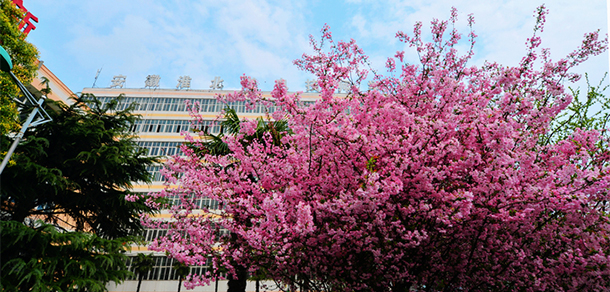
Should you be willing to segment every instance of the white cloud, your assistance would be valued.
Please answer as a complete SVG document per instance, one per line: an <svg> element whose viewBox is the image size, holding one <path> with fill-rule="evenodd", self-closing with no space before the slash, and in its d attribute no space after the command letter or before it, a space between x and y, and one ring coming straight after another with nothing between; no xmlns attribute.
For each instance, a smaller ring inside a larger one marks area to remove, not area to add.
<svg viewBox="0 0 610 292"><path fill-rule="evenodd" d="M536 5L527 0L493 1L442 0L438 1L421 0L399 1L352 0L322 5L318 2L260 0L188 1L173 2L157 0L151 1L144 0L122 1L116 0L78 1L60 0L54 1L32 0L26 3L40 17L39 30L33 32L34 38L41 39L43 57L69 64L70 70L62 68L56 69L70 76L59 76L68 80L69 86L78 88L90 85L83 82L83 75L94 75L96 69L105 66L98 84L102 86L118 73L128 75L129 86L142 87L147 74L160 74L162 87L174 88L178 76L191 75L193 88L208 88L210 80L215 76L222 76L227 87L237 87L240 74L247 73L267 84L270 90L274 79L283 78L296 90L305 88L302 84L309 75L298 70L291 62L305 52L312 53L307 40L310 33L319 38L318 15L326 17L347 17L342 25L335 22L333 32L347 39L353 38L370 54L375 68L383 68L386 58L406 46L395 41L395 33L400 30L411 33L415 21L424 22L424 32L428 33L429 22L434 18L448 19L451 6L455 6L459 13L458 28L466 34L466 14L474 13L476 21L475 30L478 35L475 64L490 60L515 65L524 53L524 42L531 33L534 21L532 15ZM606 10L603 1L580 1L558 0L548 4L550 11L542 45L551 48L554 57L563 56L579 45L583 33L599 28L606 32ZM598 72L607 69L607 53L604 60L585 65L586 70ZM414 52L407 50L407 57Z"/></svg>
<svg viewBox="0 0 610 292"><path fill-rule="evenodd" d="M516 65L524 55L526 39L531 36L535 21L533 14L538 4L525 0L495 1L468 1L464 0L454 1L427 1L421 0L399 1L364 1L357 14L351 18L351 24L356 40L366 48L369 53L376 55L390 56L401 47L394 40L395 33L400 30L412 36L412 29L415 21L423 21L423 33L429 35L429 23L433 18L448 19L450 6L457 7L459 15L458 27L463 34L467 34L466 25L466 16L473 12L476 22L474 29L478 36L473 63L480 64L485 60L494 61L507 65ZM550 11L542 38L544 47L550 47L554 60L565 56L580 44L583 34L599 28L606 34L606 14L605 3L601 1L580 1L553 1L546 6ZM599 62L607 64L607 53L595 64L588 63L579 70L590 70L600 77L603 72L608 70L607 65L600 66ZM415 52L407 50L407 55ZM385 57L376 59L385 61ZM375 66L381 67L382 63Z"/></svg>

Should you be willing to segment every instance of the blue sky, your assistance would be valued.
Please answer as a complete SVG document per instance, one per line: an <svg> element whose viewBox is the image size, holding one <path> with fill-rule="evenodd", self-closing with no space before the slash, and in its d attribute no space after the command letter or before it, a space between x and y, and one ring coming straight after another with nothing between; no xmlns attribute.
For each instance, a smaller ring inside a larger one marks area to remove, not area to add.
<svg viewBox="0 0 610 292"><path fill-rule="evenodd" d="M466 34L466 17L473 12L475 19L475 32L479 35L472 64L479 65L487 60L509 65L517 64L525 52L525 41L531 34L534 23L533 12L543 1L519 0L508 1L426 0L393 1L365 0L324 1L218 0L213 1L123 0L23 0L25 7L40 20L27 39L40 49L40 57L51 70L75 92L92 86L97 70L102 69L95 87L108 87L114 75L127 75L126 88L144 88L147 74L161 75L160 88L175 88L179 76L190 75L192 89L208 89L213 78L218 75L224 79L225 89L239 89L239 78L243 73L257 78L262 89L271 90L275 79L285 78L291 91L305 91L305 81L312 76L296 68L292 62L304 53L311 52L308 40L310 33L319 38L323 23L328 23L336 40L353 38L370 57L374 68L382 69L386 58L406 47L394 38L397 31L411 32L415 21L422 21L425 29L433 18L447 19L452 5L458 9L461 31ZM550 48L554 59L559 59L575 49L581 43L584 33L599 29L603 35L607 34L606 0L547 0L549 11L542 46ZM577 69L579 73L588 72L596 83L608 69L608 53L592 59ZM406 48L406 58L414 60L415 52Z"/></svg>

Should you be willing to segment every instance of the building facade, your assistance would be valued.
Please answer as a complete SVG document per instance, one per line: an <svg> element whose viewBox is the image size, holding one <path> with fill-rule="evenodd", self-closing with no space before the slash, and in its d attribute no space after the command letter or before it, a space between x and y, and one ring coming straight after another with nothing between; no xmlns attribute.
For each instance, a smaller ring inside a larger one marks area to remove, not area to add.
<svg viewBox="0 0 610 292"><path fill-rule="evenodd" d="M186 103L199 103L199 113L204 119L202 126L208 126L208 133L217 134L222 130L214 121L226 105L216 100L216 96L233 92L233 91L217 89L213 90L171 89L147 88L134 89L115 86L110 88L84 88L82 93L95 95L103 103L107 103L121 95L125 97L118 106L118 110L124 109L131 104L135 104L135 113L141 115L142 119L132 128L138 137L138 144L148 150L148 155L159 156L181 155L180 146L184 140L181 132L190 130L191 118ZM154 253L154 267L144 278L140 291L177 291L178 279L176 272L172 267L173 261L161 253ZM141 193L157 192L165 188L164 179L160 171L164 165L160 164L149 168L154 181L150 184L136 184L131 191ZM252 119L263 116L265 112L264 108L246 109L244 102L235 102L229 104L241 118ZM138 280L134 277L121 284L112 283L107 286L110 291L136 291ZM227 291L227 280L221 280L208 286L196 288L192 291ZM151 241L165 234L167 230L147 229L144 235L145 241ZM133 264L133 257L138 253L151 253L146 246L133 246L129 265ZM215 209L219 207L219 203L215 200L203 199L197 203L209 209ZM312 103L319 98L318 93L302 93L302 99L304 103ZM191 273L200 274L206 272L207 267L191 267ZM157 216L162 219L172 217L168 212L162 211ZM255 283L249 281L247 291L255 291ZM271 98L270 92L262 92L265 97ZM274 290L272 283L263 283L268 285L269 289ZM273 108L265 110L273 111Z"/></svg>

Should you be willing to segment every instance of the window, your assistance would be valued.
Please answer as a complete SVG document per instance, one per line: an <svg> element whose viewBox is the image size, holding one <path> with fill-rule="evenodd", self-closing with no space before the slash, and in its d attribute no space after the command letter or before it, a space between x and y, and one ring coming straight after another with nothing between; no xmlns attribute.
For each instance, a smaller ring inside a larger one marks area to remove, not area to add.
<svg viewBox="0 0 610 292"><path fill-rule="evenodd" d="M160 171L162 167L163 166L147 166L147 171L151 174L151 178L153 182L156 181L164 181L166 180L164 176L162 175Z"/></svg>
<svg viewBox="0 0 610 292"><path fill-rule="evenodd" d="M157 238L165 236L167 233L167 229L146 229L144 235L144 240L148 242L151 242Z"/></svg>
<svg viewBox="0 0 610 292"><path fill-rule="evenodd" d="M198 112L217 113L225 109L225 104L212 98L189 99L183 98L169 98L147 97L125 97L117 104L117 110L123 110L133 104L136 111L174 111L182 112L187 111L185 104L186 101L190 101L192 106L198 103ZM239 101L237 102L231 102L226 105L234 109L235 109L237 113L264 113L266 110L272 113L277 109L274 105L266 109L263 105L259 104L252 109L246 109L245 102L243 101ZM116 98L114 97L98 97L103 106Z"/></svg>
<svg viewBox="0 0 610 292"><path fill-rule="evenodd" d="M177 275L176 271L173 267L175 260L164 256L153 256L153 268L145 276L144 274L143 280L161 281L178 280L179 276ZM190 273L193 274L201 275L206 273L211 265L211 258L208 258L204 266L190 266ZM136 257L129 257L127 261L127 265L134 275L127 280L138 280L138 276L135 270L134 261Z"/></svg>
<svg viewBox="0 0 610 292"><path fill-rule="evenodd" d="M186 131L190 129L191 121L189 120L165 120L152 119L148 120L139 120L135 122L134 132L143 133L151 132L162 133L179 133L182 131Z"/></svg>
<svg viewBox="0 0 610 292"><path fill-rule="evenodd" d="M163 155L167 156L178 155L182 156L184 154L180 148L183 142L171 142L149 141L141 141L137 143L141 147L147 150L147 155L154 156ZM155 127L159 127L162 125L158 125Z"/></svg>

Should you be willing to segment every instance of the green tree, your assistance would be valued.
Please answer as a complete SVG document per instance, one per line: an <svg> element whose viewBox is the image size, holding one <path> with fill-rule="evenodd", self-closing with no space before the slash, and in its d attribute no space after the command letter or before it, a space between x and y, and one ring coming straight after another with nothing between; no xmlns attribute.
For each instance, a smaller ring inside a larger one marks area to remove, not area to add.
<svg viewBox="0 0 610 292"><path fill-rule="evenodd" d="M104 105L90 94L76 98L71 106L48 100L45 105L53 121L29 130L13 155L14 165L6 168L1 177L0 201L1 205L0 219L4 221L2 227L2 285L6 287L17 287L21 290L29 290L35 287L56 287L61 277L53 277L51 271L62 271L74 279L96 281L102 288L106 282L124 280L130 273L124 267L122 252L142 229L138 214L152 211L141 201L129 202L124 199L129 195L132 182L150 182L150 177L146 167L156 162L158 158L146 156L145 151L137 145L130 129L139 117L131 113L131 108L118 111L116 106L121 97ZM83 268L94 265L99 271L109 269L113 272L90 274ZM12 141L6 134L0 144L2 150L7 149ZM58 264L59 259L69 261L64 265L79 266L83 269L64 269L63 264ZM28 281L20 281L24 273L37 276ZM31 246L46 247L40 251L31 251ZM88 286L90 291L97 290ZM72 253L84 253L77 256ZM73 283L79 287L85 285ZM34 232L38 235L27 235Z"/></svg>
<svg viewBox="0 0 610 292"><path fill-rule="evenodd" d="M2 235L2 284L0 290L5 291L77 291L81 290L92 291L106 291L105 284L109 281L120 282L130 274L126 267L125 245L124 238L111 240L101 238L93 234L82 232L60 232L56 226L38 221L33 228L15 221L1 221L0 226L0 231Z"/></svg>
<svg viewBox="0 0 610 292"><path fill-rule="evenodd" d="M151 270L152 270L154 263L154 259L152 258L152 254L148 254L148 255L141 253L140 253L134 258L133 267L134 272L138 275L138 283L137 290L135 291L139 292L140 291L141 283L145 275Z"/></svg>
<svg viewBox="0 0 610 292"><path fill-rule="evenodd" d="M172 267L175 271L176 274L179 278L178 288L177 292L181 291L182 282L187 275L188 275L190 271L190 267L176 260L174 263Z"/></svg>
<svg viewBox="0 0 610 292"><path fill-rule="evenodd" d="M604 137L608 137L608 126L610 122L610 100L604 94L610 85L605 82L607 76L607 72L597 85L591 85L588 74L585 75L587 86L586 95L582 96L580 88L574 89L570 88L573 99L569 106L552 121L551 130L547 135L543 136L542 143L550 143L566 139L578 129L587 130L598 130ZM608 145L604 144L600 149L607 149Z"/></svg>
<svg viewBox="0 0 610 292"><path fill-rule="evenodd" d="M23 16L23 12L18 9L10 0L0 0L0 45L7 51L10 56L14 66L12 72L25 84L29 84L35 76L37 68L38 51L33 45L25 41L25 35L18 29L18 25ZM19 129L18 116L16 106L12 99L19 94L19 89L13 82L8 73L0 72L0 135L5 135L7 132Z"/></svg>

